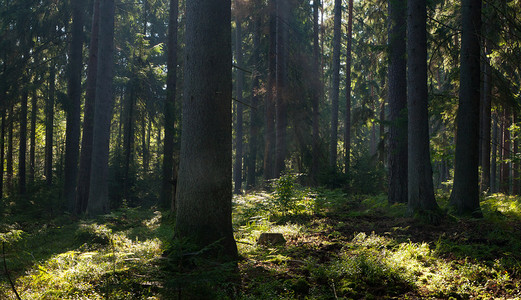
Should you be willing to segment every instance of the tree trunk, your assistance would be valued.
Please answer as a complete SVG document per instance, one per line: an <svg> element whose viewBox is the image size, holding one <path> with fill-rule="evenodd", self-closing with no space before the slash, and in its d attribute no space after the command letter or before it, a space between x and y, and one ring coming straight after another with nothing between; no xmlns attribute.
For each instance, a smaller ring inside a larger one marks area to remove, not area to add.
<svg viewBox="0 0 521 300"><path fill-rule="evenodd" d="M346 56L346 106L344 126L345 126L344 139L344 150L345 154L344 161L344 168L345 174L348 174L350 170L351 137L351 77L352 55L352 34L353 12L353 0L349 0L348 19L347 37Z"/></svg>
<svg viewBox="0 0 521 300"><path fill-rule="evenodd" d="M48 186L52 186L53 174L53 132L54 110L55 85L56 75L56 68L53 64L50 66L49 79L49 93L48 98L46 102L45 113L45 125L46 129L45 138L45 155L44 174L46 178L46 183Z"/></svg>
<svg viewBox="0 0 521 300"><path fill-rule="evenodd" d="M331 170L336 171L337 159L338 120L339 108L338 97L339 99L339 79L340 59L341 37L342 0L335 0L334 11L333 43L332 73L331 108L331 121L330 144L330 148L329 163Z"/></svg>
<svg viewBox="0 0 521 300"><path fill-rule="evenodd" d="M68 98L69 102L67 114L65 160L64 173L65 171L64 186L64 196L67 204L69 212L73 213L75 210L75 201L78 173L79 144L80 140L80 130L81 92L81 74L83 63L83 4L83 0L71 0L73 18L72 29L72 35L70 49L70 58L68 80Z"/></svg>
<svg viewBox="0 0 521 300"><path fill-rule="evenodd" d="M493 117L492 134L492 142L490 172L490 189L492 193L496 193L498 192L497 185L497 145L499 144L498 137L498 130L497 117Z"/></svg>
<svg viewBox="0 0 521 300"><path fill-rule="evenodd" d="M168 71L167 76L167 92L164 109L164 123L165 131L163 155L162 184L162 197L161 204L164 209L171 208L175 208L175 198L174 190L175 182L173 177L174 161L174 144L176 117L175 107L177 86L176 84L177 76L177 56L178 4L178 0L170 0L168 32L167 49L167 67Z"/></svg>
<svg viewBox="0 0 521 300"><path fill-rule="evenodd" d="M312 179L316 184L319 171L319 159L320 155L319 144L319 119L320 115L319 106L320 98L322 94L321 67L319 36L319 9L320 5L319 0L313 0L313 54L316 86L313 90L312 107L313 136L312 149L312 158L311 175Z"/></svg>
<svg viewBox="0 0 521 300"><path fill-rule="evenodd" d="M127 98L123 107L123 116L124 124L123 143L124 159L123 174L122 178L123 182L123 199L129 200L130 195L129 193L132 184L131 181L131 166L133 165L134 157L134 117L134 113L136 102L136 94L135 87L136 83L135 70L132 71L133 74L128 86L129 93Z"/></svg>
<svg viewBox="0 0 521 300"><path fill-rule="evenodd" d="M249 151L247 167L247 188L250 189L255 186L256 172L256 163L258 143L258 137L260 124L258 108L259 104L259 99L260 79L259 81L260 72L259 68L260 62L259 54L260 40L260 29L261 18L259 17L254 18L253 47L252 59L254 66L252 77L251 104L252 108L250 110L250 126L249 147Z"/></svg>
<svg viewBox="0 0 521 300"><path fill-rule="evenodd" d="M500 184L500 192L506 194L510 194L510 161L511 157L510 132L510 108L503 108L502 129L501 157Z"/></svg>
<svg viewBox="0 0 521 300"><path fill-rule="evenodd" d="M89 191L89 199L87 209L87 213L91 216L95 216L109 211L108 184L108 170L110 127L112 113L113 99L112 83L113 79L114 35L114 0L100 0L99 42L98 55L98 74L96 84L95 109L93 133L91 176Z"/></svg>
<svg viewBox="0 0 521 300"><path fill-rule="evenodd" d="M480 94L480 42L481 20L481 0L462 0L462 36L460 60L460 81L459 104L457 116L457 133L454 176L454 183L450 203L458 214L482 216L479 201L479 134L480 128L479 124Z"/></svg>
<svg viewBox="0 0 521 300"><path fill-rule="evenodd" d="M5 109L2 105L2 107L0 107L2 116L1 119L2 122L0 130L0 199L3 199L3 194L4 174L4 170L5 148L5 126L6 124ZM4 96L1 100L5 100Z"/></svg>
<svg viewBox="0 0 521 300"><path fill-rule="evenodd" d="M512 159L513 178L512 183L512 194L515 195L519 195L520 180L519 177L519 169L520 165L518 161L514 156ZM513 142L513 156L517 155L518 151L518 135L517 135L512 138ZM512 119L514 124L517 124L519 120L517 115L518 113L514 111Z"/></svg>
<svg viewBox="0 0 521 300"><path fill-rule="evenodd" d="M18 186L20 195L25 195L26 191L26 163L27 141L27 115L28 95L28 91L25 87L22 92L21 102L20 119L19 144L18 170Z"/></svg>
<svg viewBox="0 0 521 300"><path fill-rule="evenodd" d="M482 138L481 142L482 146L482 161L481 163L482 169L481 192L491 192L491 152L491 101L490 86L491 82L490 77L491 68L487 60L483 63L485 64L483 78L483 94L481 98L483 102L482 109L483 123Z"/></svg>
<svg viewBox="0 0 521 300"><path fill-rule="evenodd" d="M276 4L276 0L269 0L269 43L268 66L268 88L265 106L266 112L265 120L266 124L265 128L265 140L264 163L264 180L274 179L275 175L274 157L275 147L275 99L277 98L276 75L277 55L276 57L277 37L277 25Z"/></svg>
<svg viewBox="0 0 521 300"><path fill-rule="evenodd" d="M9 103L9 117L7 125L8 127L8 134L7 132L8 138L7 147L6 170L6 178L7 190L10 196L13 191L13 142L14 120L14 114L13 107L12 103Z"/></svg>
<svg viewBox="0 0 521 300"><path fill-rule="evenodd" d="M417 214L426 211L438 210L438 206L435 199L434 194L432 175L432 167L430 157L429 140L428 107L427 66L427 58L426 19L427 17L425 0L409 0L407 6L407 13L408 17L407 22L407 58L408 72L407 77L408 81L407 92L408 120L408 209L410 214Z"/></svg>
<svg viewBox="0 0 521 300"><path fill-rule="evenodd" d="M31 98L31 111L30 134L30 142L29 157L30 155L29 162L29 169L28 180L31 185L34 183L35 175L35 168L36 160L35 156L36 148L36 125L38 108L37 107L37 90L33 88L33 92Z"/></svg>
<svg viewBox="0 0 521 300"><path fill-rule="evenodd" d="M89 53L89 57L86 84L85 109L84 113L82 142L79 169L77 192L76 199L75 212L79 214L86 212L89 196L90 177L92 157L93 129L93 122L95 102L97 70L97 61L99 25L99 10L100 0L95 0L94 2Z"/></svg>
<svg viewBox="0 0 521 300"><path fill-rule="evenodd" d="M289 1L285 0L279 1L277 3L277 45L276 76L277 86L276 109L276 129L275 162L275 177L278 178L285 169L285 160L287 149L286 133L287 131L287 116L288 94L286 90L287 80L287 51L289 15Z"/></svg>
<svg viewBox="0 0 521 300"><path fill-rule="evenodd" d="M235 148L235 163L233 172L235 185L234 190L234 194L242 194L242 181L243 173L242 175L243 155L243 113L244 109L242 104L243 98L244 74L240 69L236 69L236 96L237 100L236 107ZM236 43L235 47L236 53L236 59L237 65L241 68L243 67L242 38L241 21L236 17Z"/></svg>
<svg viewBox="0 0 521 300"><path fill-rule="evenodd" d="M184 95L179 176L177 193L176 238L183 240L188 238L201 249L213 245L208 254L221 261L235 261L237 257L237 249L233 234L231 213L232 209L232 116L231 111L232 83L231 64L232 60L231 45L231 0L216 1L212 0L186 0L186 34Z"/></svg>

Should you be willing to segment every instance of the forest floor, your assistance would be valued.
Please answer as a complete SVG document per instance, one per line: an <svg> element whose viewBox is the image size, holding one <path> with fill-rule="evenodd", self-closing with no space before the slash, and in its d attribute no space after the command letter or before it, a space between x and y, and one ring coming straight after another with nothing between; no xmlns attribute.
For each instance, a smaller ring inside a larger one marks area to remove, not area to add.
<svg viewBox="0 0 521 300"><path fill-rule="evenodd" d="M240 256L239 266L240 280L228 281L229 266L213 264L203 259L190 260L194 267L190 271L174 270L163 255L165 249L176 249L170 242L173 230L170 218L153 209L123 208L95 220L77 219L67 215L56 218L29 218L20 214L3 217L0 227L2 245L0 299L17 299L14 290L24 299L225 299L232 293L239 299L506 299L521 299L521 202L519 198L494 195L481 200L484 219L460 219L447 215L437 227L417 219L404 217L406 208L404 204L388 205L385 196L353 196L338 190L313 190L292 185L290 189L276 188L274 192L257 192L234 198L234 229ZM258 246L257 239L263 232L282 233L286 241L283 246ZM438 200L443 207L446 197L440 196ZM216 283L223 289L215 289L212 282ZM198 252L179 254L196 256Z"/></svg>

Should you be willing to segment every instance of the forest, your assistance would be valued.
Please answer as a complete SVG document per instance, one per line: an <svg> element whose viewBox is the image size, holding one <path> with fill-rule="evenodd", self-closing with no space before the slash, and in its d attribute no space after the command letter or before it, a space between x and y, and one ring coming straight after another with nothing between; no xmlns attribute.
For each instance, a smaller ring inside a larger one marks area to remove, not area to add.
<svg viewBox="0 0 521 300"><path fill-rule="evenodd" d="M0 299L521 299L521 0L33 0L0 0Z"/></svg>

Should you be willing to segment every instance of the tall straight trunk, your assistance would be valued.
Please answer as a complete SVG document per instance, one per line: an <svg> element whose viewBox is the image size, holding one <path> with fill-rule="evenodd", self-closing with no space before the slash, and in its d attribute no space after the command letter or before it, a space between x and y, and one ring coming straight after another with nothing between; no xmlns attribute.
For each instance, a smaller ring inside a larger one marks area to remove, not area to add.
<svg viewBox="0 0 521 300"><path fill-rule="evenodd" d="M27 141L27 117L28 95L28 91L25 87L22 93L21 101L20 118L19 143L18 169L18 186L20 195L24 195L26 192L26 163Z"/></svg>
<svg viewBox="0 0 521 300"><path fill-rule="evenodd" d="M143 176L145 176L148 170L148 152L146 139L147 127L147 120L146 107L145 110L144 114L141 119L141 142L142 156L142 160Z"/></svg>
<svg viewBox="0 0 521 300"><path fill-rule="evenodd" d="M467 214L477 216L482 216L479 201L479 164L480 98L480 43L481 21L481 0L462 0L462 36L460 60L460 80L459 103L457 117L457 133L453 190L451 194L450 203L454 208L457 214Z"/></svg>
<svg viewBox="0 0 521 300"><path fill-rule="evenodd" d="M383 167L386 163L385 140L385 129L384 125L386 121L385 116L385 98L381 101L380 105L379 120L379 135L377 149L378 147L378 153L379 159Z"/></svg>
<svg viewBox="0 0 521 300"><path fill-rule="evenodd" d="M482 161L481 163L482 169L481 192L487 192L491 190L491 152L491 101L490 86L491 82L490 77L490 66L486 60L484 63L485 64L483 78L483 95L481 96L482 102L482 110L483 122L481 143L482 145Z"/></svg>
<svg viewBox="0 0 521 300"><path fill-rule="evenodd" d="M124 157L123 174L122 178L123 182L123 198L127 200L130 196L129 192L131 184L131 170L130 170L134 160L134 142L135 136L134 129L134 112L136 104L135 79L136 81L135 75L131 75L135 78L131 79L129 83L129 92L124 104L123 109L124 130L123 135L123 145Z"/></svg>
<svg viewBox="0 0 521 300"><path fill-rule="evenodd" d="M497 145L499 144L498 137L498 131L497 116L493 117L492 134L492 142L490 172L490 189L492 193L494 193L498 192L497 185Z"/></svg>
<svg viewBox="0 0 521 300"><path fill-rule="evenodd" d="M36 159L35 161L36 141L36 129L37 113L38 109L37 104L37 90L33 88L33 92L31 98L31 110L30 133L30 138L29 161L29 168L28 181L31 185L34 183L35 175L35 167Z"/></svg>
<svg viewBox="0 0 521 300"><path fill-rule="evenodd" d="M180 162L177 196L176 225L176 238L183 240L188 239L201 249L211 246L211 250L206 252L218 261L235 261L237 257L237 247L233 236L232 221L232 121L231 100L232 96L231 7L231 0L186 0L186 37L184 91Z"/></svg>
<svg viewBox="0 0 521 300"><path fill-rule="evenodd" d="M2 123L0 129L0 199L4 198L3 197L4 172L5 147L5 126L6 124L5 109L4 107L0 107L1 111L1 121ZM1 99L4 100L4 98Z"/></svg>
<svg viewBox="0 0 521 300"><path fill-rule="evenodd" d="M265 116L265 139L264 162L264 180L274 179L275 168L274 164L275 140L275 99L277 98L276 73L276 67L277 63L276 59L277 35L277 25L276 2L275 0L269 0L269 43L268 66L268 88L265 106L266 115Z"/></svg>
<svg viewBox="0 0 521 300"><path fill-rule="evenodd" d="M312 158L311 175L312 179L316 184L319 171L319 158L320 154L319 145L319 116L320 118L319 106L320 98L322 94L321 69L320 49L319 38L319 9L320 5L319 0L313 0L313 55L316 87L313 89L312 108L313 135L312 150Z"/></svg>
<svg viewBox="0 0 521 300"><path fill-rule="evenodd" d="M7 190L10 195L13 191L13 142L14 120L14 114L13 107L12 103L9 103L9 117L7 125L8 135L7 147L6 168L6 178Z"/></svg>
<svg viewBox="0 0 521 300"><path fill-rule="evenodd" d="M45 134L45 153L44 174L46 178L46 182L48 186L52 185L53 175L53 137L54 105L55 89L56 71L56 67L51 63L49 74L49 92L45 108L45 125L46 129Z"/></svg>
<svg viewBox="0 0 521 300"><path fill-rule="evenodd" d="M338 129L339 101L339 79L340 59L341 37L342 0L335 0L334 9L333 45L332 72L331 109L331 120L329 165L332 170L336 171L337 159Z"/></svg>
<svg viewBox="0 0 521 300"><path fill-rule="evenodd" d="M409 0L407 4L407 64L408 68L407 77L408 139L408 209L410 214L417 214L426 211L439 210L435 199L432 176L432 167L430 157L429 140L428 107L427 66L427 36L426 25L427 13L425 0Z"/></svg>
<svg viewBox="0 0 521 300"><path fill-rule="evenodd" d="M96 84L95 108L93 134L92 153L91 176L89 191L89 199L87 207L87 213L92 216L95 216L109 211L108 184L108 170L110 127L113 105L113 95L112 84L113 78L114 36L114 0L100 0L99 40L98 55L98 74Z"/></svg>
<svg viewBox="0 0 521 300"><path fill-rule="evenodd" d="M511 156L510 131L510 108L504 108L503 112L502 121L502 132L501 155L501 159L500 182L500 191L505 194L510 194L510 160Z"/></svg>
<svg viewBox="0 0 521 300"><path fill-rule="evenodd" d="M512 183L512 194L515 195L519 195L520 180L519 175L519 169L520 165L518 161L516 159L512 159L513 178ZM511 139L513 139L513 155L517 155L519 147L518 146L518 136L515 136ZM517 112L513 112L513 124L517 124L519 120Z"/></svg>
<svg viewBox="0 0 521 300"><path fill-rule="evenodd" d="M174 143L176 119L175 104L177 87L176 83L177 77L177 43L178 37L177 33L178 27L178 0L170 0L168 32L167 49L168 47L167 58L167 93L164 108L164 124L165 130L163 154L162 179L162 195L161 204L164 209L169 208L175 211L175 194L174 192L175 184L173 176L174 164Z"/></svg>
<svg viewBox="0 0 521 300"><path fill-rule="evenodd" d="M69 102L67 114L64 175L64 195L68 208L69 212L73 213L75 210L75 201L78 173L78 168L79 150L81 123L80 117L81 105L81 74L83 63L83 0L72 0L72 16L73 20L72 27L72 35L70 49L70 58L68 80L68 98Z"/></svg>
<svg viewBox="0 0 521 300"><path fill-rule="evenodd" d="M344 136L344 150L345 154L344 161L344 168L345 174L348 174L350 170L351 137L351 77L352 55L352 35L353 13L353 0L349 0L347 36L346 57L346 106L344 122L345 129Z"/></svg>
<svg viewBox="0 0 521 300"><path fill-rule="evenodd" d="M276 129L275 162L275 177L278 178L285 169L285 160L287 149L286 133L287 131L287 116L288 94L286 90L287 80L287 53L289 14L289 1L285 0L279 0L277 3L277 40L276 79L277 83L276 112Z"/></svg>
<svg viewBox="0 0 521 300"><path fill-rule="evenodd" d="M251 104L250 115L249 144L249 150L247 166L247 188L250 189L255 186L256 172L256 166L259 128L260 126L259 113L257 108L259 105L259 96L260 82L259 78L260 72L259 68L260 62L259 56L261 21L260 17L256 17L254 21L253 40L253 48L252 59L254 66L252 77Z"/></svg>
<svg viewBox="0 0 521 300"><path fill-rule="evenodd" d="M90 177L92 154L93 132L93 123L96 89L97 67L97 61L99 25L99 10L100 0L94 0L93 12L91 30L91 36L89 46L89 56L87 73L85 103L82 138L77 190L76 197L75 212L79 214L86 212L89 196Z"/></svg>
<svg viewBox="0 0 521 300"><path fill-rule="evenodd" d="M236 105L235 144L235 163L233 172L234 176L234 194L242 194L242 179L243 175L242 171L243 159L243 113L244 109L242 104L243 98L244 74L239 68L235 71L237 76L236 83L236 95L237 101ZM236 18L236 39L235 52L237 65L242 68L243 66L242 41L242 35L241 22L237 16Z"/></svg>

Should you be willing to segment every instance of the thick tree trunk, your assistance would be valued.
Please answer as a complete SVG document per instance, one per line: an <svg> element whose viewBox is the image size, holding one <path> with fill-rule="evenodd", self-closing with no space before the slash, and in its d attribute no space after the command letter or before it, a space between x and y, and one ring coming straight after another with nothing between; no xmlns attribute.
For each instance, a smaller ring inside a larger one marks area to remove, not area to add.
<svg viewBox="0 0 521 300"><path fill-rule="evenodd" d="M312 107L313 136L312 149L312 158L311 175L312 179L316 184L319 171L319 159L320 155L319 144L319 119L320 115L319 106L320 98L322 94L321 69L320 49L319 38L319 11L320 5L319 0L313 0L313 54L316 86L313 90Z"/></svg>
<svg viewBox="0 0 521 300"><path fill-rule="evenodd" d="M268 88L265 106L266 113L265 118L266 125L265 126L265 139L264 162L264 179L269 180L275 177L274 155L275 149L275 99L277 98L276 75L277 55L276 57L277 37L277 25L276 4L276 0L269 0L269 43L268 66Z"/></svg>
<svg viewBox="0 0 521 300"><path fill-rule="evenodd" d="M30 133L30 138L29 161L29 168L28 181L30 184L34 184L35 174L35 169L36 159L35 155L36 149L36 125L38 108L37 105L37 92L34 88L31 98L31 110Z"/></svg>
<svg viewBox="0 0 521 300"><path fill-rule="evenodd" d="M24 195L26 192L26 163L27 141L27 115L28 95L28 91L25 87L22 93L21 101L20 118L19 143L18 169L18 187L20 195Z"/></svg>
<svg viewBox="0 0 521 300"><path fill-rule="evenodd" d="M77 191L75 208L75 212L79 214L86 212L89 195L91 165L92 153L93 123L95 100L97 71L99 22L99 8L100 0L95 0L94 2L89 53L89 57L86 84L85 109L84 114L82 139L80 160Z"/></svg>
<svg viewBox="0 0 521 300"><path fill-rule="evenodd" d="M75 212L75 201L78 173L78 165L81 122L80 118L81 104L81 74L83 63L83 9L84 0L72 0L72 12L73 16L71 45L70 46L70 58L68 80L68 96L69 104L67 114L65 160L64 173L65 171L64 186L64 196L70 213Z"/></svg>
<svg viewBox="0 0 521 300"><path fill-rule="evenodd" d="M184 93L180 163L177 194L176 237L182 240L189 239L201 249L215 244L209 252L217 260L234 262L237 258L237 249L233 234L231 214L232 210L232 122L231 101L232 97L231 8L230 0L215 1L211 0L186 0L186 35Z"/></svg>
<svg viewBox="0 0 521 300"><path fill-rule="evenodd" d="M345 154L344 161L344 168L345 174L349 174L350 164L351 142L351 79L352 51L352 34L353 12L353 0L349 0L348 19L347 37L346 58L346 106L344 122L345 129L344 134L344 150Z"/></svg>
<svg viewBox="0 0 521 300"><path fill-rule="evenodd" d="M243 100L244 75L241 69L236 69L236 96L237 100L236 107L235 142L235 163L233 172L234 176L234 194L242 194L242 180L243 174L242 170L243 160L243 113L244 109L242 104ZM242 25L240 20L236 17L236 39L235 52L237 65L242 68L243 67L242 40Z"/></svg>
<svg viewBox="0 0 521 300"><path fill-rule="evenodd" d="M98 55L98 74L96 84L95 109L93 133L91 177L89 191L89 199L87 207L87 213L92 216L95 216L109 211L108 184L108 170L110 127L113 105L113 94L112 85L113 77L114 35L114 0L100 0L99 42Z"/></svg>
<svg viewBox="0 0 521 300"><path fill-rule="evenodd" d="M454 184L451 196L450 203L454 208L457 214L467 214L477 216L482 216L479 203L479 134L480 128L479 124L480 94L480 42L481 20L481 0L463 0L462 7L462 36L460 60L460 81L459 104L457 116L457 134L454 177Z"/></svg>
<svg viewBox="0 0 521 300"><path fill-rule="evenodd" d="M339 97L339 79L340 59L341 37L342 0L335 0L334 11L333 43L332 74L331 107L331 121L330 142L329 165L332 170L336 171L337 159L338 129L338 123L339 105L338 101Z"/></svg>
<svg viewBox="0 0 521 300"><path fill-rule="evenodd" d="M408 209L410 214L415 214L438 209L434 194L429 144L428 105L427 66L427 57L426 20L427 16L425 0L408 0L407 18L407 58L408 72L407 77L408 81L407 92L408 122Z"/></svg>
<svg viewBox="0 0 521 300"><path fill-rule="evenodd" d="M177 76L177 54L178 0L170 0L167 48L168 49L167 58L167 92L164 109L164 122L165 132L163 153L162 180L162 195L161 204L164 209L169 208L175 209L174 188L175 184L173 176L174 162L174 143L176 119L175 107L177 86L176 84Z"/></svg>
<svg viewBox="0 0 521 300"><path fill-rule="evenodd" d="M48 186L52 186L53 174L53 136L54 106L56 71L55 65L51 65L49 75L49 93L45 108L45 125L46 129L45 138L45 153L44 174L46 178L46 182Z"/></svg>
<svg viewBox="0 0 521 300"><path fill-rule="evenodd" d="M286 90L287 82L287 51L289 15L289 4L287 0L279 0L277 3L277 58L276 62L277 66L276 71L277 90L276 105L276 129L275 162L275 177L278 178L285 169L285 160L287 149L286 133L287 131L287 116L288 94Z"/></svg>

